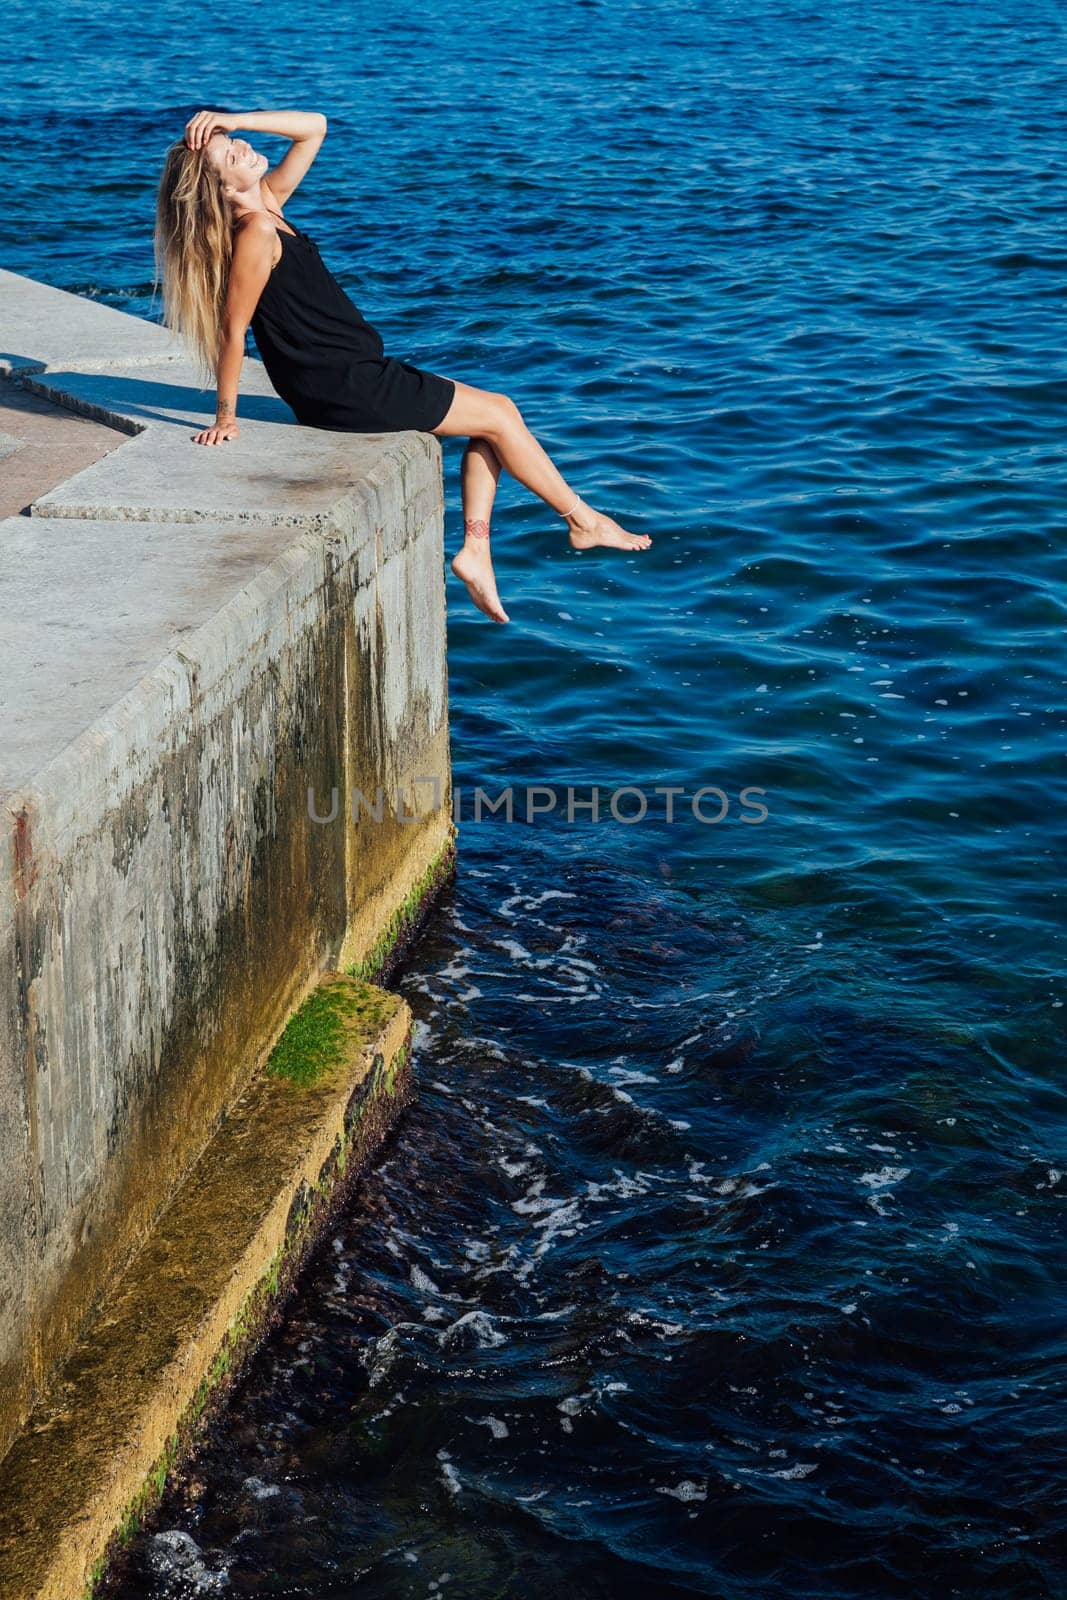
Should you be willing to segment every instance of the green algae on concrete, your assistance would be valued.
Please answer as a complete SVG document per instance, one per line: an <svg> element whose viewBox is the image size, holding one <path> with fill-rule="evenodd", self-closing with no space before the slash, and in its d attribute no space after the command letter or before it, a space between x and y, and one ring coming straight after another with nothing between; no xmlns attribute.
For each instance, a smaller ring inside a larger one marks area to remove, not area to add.
<svg viewBox="0 0 1067 1600"><path fill-rule="evenodd" d="M331 982L321 984L313 990L290 1019L272 1052L265 1070L296 1084L313 1084L322 1074L342 1061L349 1046L350 1030L348 1025L355 1021L364 1027L373 1029L380 1025L384 1015L381 991L364 982L354 980L347 983Z"/></svg>
<svg viewBox="0 0 1067 1600"><path fill-rule="evenodd" d="M7 1600L89 1600L115 1556L145 1521L272 1324L304 1262L410 1096L411 1012L400 997L333 971L297 1012L313 1046L321 1046L323 1032L306 1019L329 1014L334 1023L307 1071L299 1068L292 1023L286 1053L291 1072L263 1071L238 1100L114 1293L94 1329L75 1350L58 1384L0 1465L0 1593ZM312 1003L321 991L327 1006Z"/></svg>
<svg viewBox="0 0 1067 1600"><path fill-rule="evenodd" d="M360 961L351 964L345 970L349 976L368 981L383 981L392 971L411 944L429 913L432 904L445 883L455 872L456 851L453 833L416 880L371 948Z"/></svg>

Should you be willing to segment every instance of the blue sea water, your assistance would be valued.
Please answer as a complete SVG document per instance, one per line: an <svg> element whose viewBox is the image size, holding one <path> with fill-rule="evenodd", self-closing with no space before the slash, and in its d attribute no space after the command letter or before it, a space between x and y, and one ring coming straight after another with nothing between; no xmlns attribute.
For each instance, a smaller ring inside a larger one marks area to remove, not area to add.
<svg viewBox="0 0 1067 1600"><path fill-rule="evenodd" d="M316 166L287 206L397 356L512 396L575 490L654 542L637 555L571 552L562 523L505 478L492 538L507 627L488 622L449 576L450 705L460 826L458 874L397 981L417 1016L417 1100L204 1450L115 1573L108 1594L331 1597L714 1596L727 1600L1064 1595L1063 899L1065 325L1064 10L1049 0L781 3L770 0L501 0L388 9L363 0L202 8L7 1L0 265L153 318L150 230L161 152L200 106L321 108L331 128ZM461 539L457 440L445 443L449 552ZM515 792L515 816L473 821L474 786ZM648 798L644 820L620 821L608 803L626 785ZM690 797L705 785L727 797L720 823L695 817ZM566 821L566 787L603 811ZM556 796L556 810L524 814L535 784ZM670 823L657 785L683 789Z"/></svg>

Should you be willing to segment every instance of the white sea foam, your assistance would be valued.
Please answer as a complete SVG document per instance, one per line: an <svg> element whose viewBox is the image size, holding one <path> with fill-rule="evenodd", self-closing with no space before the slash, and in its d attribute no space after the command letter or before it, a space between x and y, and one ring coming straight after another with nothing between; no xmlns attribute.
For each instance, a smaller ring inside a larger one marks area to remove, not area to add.
<svg viewBox="0 0 1067 1600"><path fill-rule="evenodd" d="M566 1203L561 1197L543 1197L541 1192L547 1179L542 1175L527 1190L525 1196L511 1203L511 1209L521 1215L534 1215L552 1210Z"/></svg>
<svg viewBox="0 0 1067 1600"><path fill-rule="evenodd" d="M624 1198L647 1194L652 1186L640 1174L631 1176L615 1168L615 1181L606 1180L600 1183L594 1180L586 1180L586 1194L590 1200L600 1200L605 1194Z"/></svg>
<svg viewBox="0 0 1067 1600"><path fill-rule="evenodd" d="M612 1066L608 1070L621 1083L643 1083L656 1084L659 1080L653 1075L634 1069Z"/></svg>
<svg viewBox="0 0 1067 1600"><path fill-rule="evenodd" d="M518 1177L529 1170L530 1163L525 1161L509 1162L501 1153L495 1153L492 1158L495 1164L509 1177Z"/></svg>
<svg viewBox="0 0 1067 1600"><path fill-rule="evenodd" d="M698 1483L692 1480L683 1480L673 1487L656 1486L655 1492L673 1497L683 1502L703 1501L707 1499L707 1483Z"/></svg>
<svg viewBox="0 0 1067 1600"><path fill-rule="evenodd" d="M509 1436L509 1430L507 1425L504 1421L493 1416L488 1416L481 1418L468 1417L465 1419L476 1425L489 1427L495 1439L502 1439Z"/></svg>
<svg viewBox="0 0 1067 1600"><path fill-rule="evenodd" d="M507 1060L506 1053L494 1041L474 1035L467 1035L463 1042L464 1050L468 1053L475 1053L486 1056L496 1060L503 1061Z"/></svg>
<svg viewBox="0 0 1067 1600"><path fill-rule="evenodd" d="M627 1315L627 1321L638 1324L643 1327L650 1327L657 1331L657 1336L667 1337L682 1332L685 1324L672 1322L658 1317L651 1313L639 1309L630 1311Z"/></svg>
<svg viewBox="0 0 1067 1600"><path fill-rule="evenodd" d="M506 898L498 907L498 914L512 918L516 915L512 907L520 907L524 910L532 911L554 898L563 898L578 899L577 894L569 891L547 890L537 896L524 893L516 893Z"/></svg>
<svg viewBox="0 0 1067 1600"><path fill-rule="evenodd" d="M525 991L517 992L511 997L517 1001L540 1006L548 1004L573 1004L582 999L595 998L587 989L581 991L554 995L541 993L537 994Z"/></svg>
<svg viewBox="0 0 1067 1600"><path fill-rule="evenodd" d="M462 1484L458 1472L451 1464L449 1452L442 1448L437 1453L437 1459L442 1462L442 1482L453 1496L457 1496L462 1490Z"/></svg>
<svg viewBox="0 0 1067 1600"><path fill-rule="evenodd" d="M565 944L559 952L560 958L565 961L566 966L584 970L595 976L599 973L599 969L595 962L571 954L567 949Z"/></svg>
<svg viewBox="0 0 1067 1600"><path fill-rule="evenodd" d="M556 956L536 957L515 938L498 939L491 940L494 946L503 950L515 960L525 965L540 969L555 966L558 958Z"/></svg>
<svg viewBox="0 0 1067 1600"><path fill-rule="evenodd" d="M245 1479L242 1484L242 1488L258 1500L263 1500L279 1496L282 1492L279 1485L267 1483L258 1477L253 1475Z"/></svg>
<svg viewBox="0 0 1067 1600"><path fill-rule="evenodd" d="M544 1234L534 1253L537 1257L545 1254L552 1246L557 1236L568 1237L579 1231L578 1226L570 1227L565 1224L576 1223L580 1215L578 1201L572 1201L561 1207L547 1217L540 1219L534 1226L544 1229Z"/></svg>
<svg viewBox="0 0 1067 1600"><path fill-rule="evenodd" d="M437 1337L439 1343L442 1347L464 1342L468 1334L472 1334L478 1346L482 1348L499 1346L507 1343L506 1335L494 1328L491 1316L483 1310L477 1310L466 1313L440 1332Z"/></svg>
<svg viewBox="0 0 1067 1600"><path fill-rule="evenodd" d="M865 1173L857 1180L873 1190L885 1189L901 1181L910 1175L910 1168L885 1166L878 1171Z"/></svg>
<svg viewBox="0 0 1067 1600"><path fill-rule="evenodd" d="M392 1327L377 1339L371 1342L361 1354L360 1358L367 1370L369 1386L374 1387L387 1375L395 1361L402 1344L401 1328L418 1327L415 1323L403 1322Z"/></svg>
<svg viewBox="0 0 1067 1600"><path fill-rule="evenodd" d="M176 1580L188 1594L217 1594L230 1585L229 1574L225 1571L211 1571L204 1564L203 1553L190 1534L178 1529L169 1529L156 1534L150 1541L147 1548L147 1562L151 1571L169 1583Z"/></svg>

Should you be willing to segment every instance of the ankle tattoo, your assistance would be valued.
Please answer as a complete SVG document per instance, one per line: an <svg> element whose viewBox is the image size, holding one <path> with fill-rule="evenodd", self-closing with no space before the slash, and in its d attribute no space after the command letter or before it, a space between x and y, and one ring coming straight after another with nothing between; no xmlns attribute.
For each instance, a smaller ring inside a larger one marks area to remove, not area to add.
<svg viewBox="0 0 1067 1600"><path fill-rule="evenodd" d="M490 528L488 520L478 519L464 521L465 533L469 536L489 539L490 534Z"/></svg>

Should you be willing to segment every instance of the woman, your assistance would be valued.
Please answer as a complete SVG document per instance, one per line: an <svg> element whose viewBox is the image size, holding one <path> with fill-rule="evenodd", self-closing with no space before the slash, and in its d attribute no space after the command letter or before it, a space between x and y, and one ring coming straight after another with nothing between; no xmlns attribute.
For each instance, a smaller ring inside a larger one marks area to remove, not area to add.
<svg viewBox="0 0 1067 1600"><path fill-rule="evenodd" d="M188 121L183 139L169 149L159 189L155 238L157 269L163 282L164 323L186 339L204 374L217 383L217 422L194 436L195 443L213 445L237 438L236 402L247 328L251 327L269 379L302 424L344 431L378 432L414 429L470 439L460 465L465 539L450 568L465 583L478 609L501 623L509 620L499 599L489 550L489 527L495 490L502 466L566 520L573 548L645 549L652 543L647 535L633 535L574 495L507 395L479 389L386 356L381 340L324 265L313 241L283 218L283 207L306 173L326 136L326 118L320 114L281 111L232 114L202 110ZM238 128L279 135L292 141L284 157L268 175L266 158L232 135Z"/></svg>

